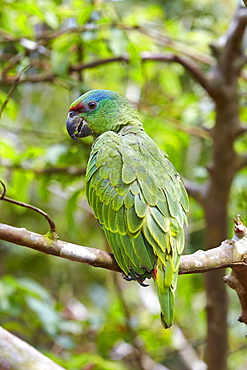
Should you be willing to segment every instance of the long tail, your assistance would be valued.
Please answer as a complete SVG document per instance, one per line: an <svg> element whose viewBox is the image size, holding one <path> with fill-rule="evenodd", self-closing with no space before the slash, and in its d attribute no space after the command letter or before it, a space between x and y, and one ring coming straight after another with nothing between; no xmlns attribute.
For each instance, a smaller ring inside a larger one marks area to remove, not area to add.
<svg viewBox="0 0 247 370"><path fill-rule="evenodd" d="M174 269L173 264L167 263L165 268L158 259L158 263L155 269L154 274L154 278L155 284L157 288L158 296L161 309L161 321L164 328L168 329L172 325L174 317L174 305L175 291L178 273L178 271L175 272Z"/></svg>

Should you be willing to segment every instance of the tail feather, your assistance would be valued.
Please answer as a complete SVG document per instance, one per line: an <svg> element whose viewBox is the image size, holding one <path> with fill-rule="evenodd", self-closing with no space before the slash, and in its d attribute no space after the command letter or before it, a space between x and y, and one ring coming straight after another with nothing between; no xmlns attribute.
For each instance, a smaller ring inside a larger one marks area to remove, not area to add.
<svg viewBox="0 0 247 370"><path fill-rule="evenodd" d="M158 294L160 304L161 308L161 321L164 328L166 329L171 327L174 319L174 292L172 292L170 288L169 288L166 294Z"/></svg>
<svg viewBox="0 0 247 370"><path fill-rule="evenodd" d="M155 284L157 288L158 296L159 301L161 309L161 321L164 328L168 328L172 325L174 317L174 305L175 293L175 289L173 289L173 284L176 283L177 278L178 274L178 271L174 272L173 280L171 284L167 285L166 283L167 279L166 274L166 270L163 265L160 265L158 261L158 263L155 270L154 277Z"/></svg>

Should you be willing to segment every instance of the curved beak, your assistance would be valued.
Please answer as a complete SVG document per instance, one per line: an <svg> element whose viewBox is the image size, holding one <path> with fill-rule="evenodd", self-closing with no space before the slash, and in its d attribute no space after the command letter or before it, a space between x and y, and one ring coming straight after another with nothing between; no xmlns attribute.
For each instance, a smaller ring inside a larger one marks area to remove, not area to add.
<svg viewBox="0 0 247 370"><path fill-rule="evenodd" d="M77 140L78 137L86 137L92 134L92 130L88 127L88 124L86 120L77 115L73 115L73 112L69 112L68 117L66 121L66 127L69 134L72 139Z"/></svg>

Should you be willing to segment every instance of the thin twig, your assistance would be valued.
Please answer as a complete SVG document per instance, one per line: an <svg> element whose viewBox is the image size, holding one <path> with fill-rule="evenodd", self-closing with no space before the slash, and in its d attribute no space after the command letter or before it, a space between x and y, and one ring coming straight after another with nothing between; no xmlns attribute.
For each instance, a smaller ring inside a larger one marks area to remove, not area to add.
<svg viewBox="0 0 247 370"><path fill-rule="evenodd" d="M86 168L84 167L71 166L65 167L56 167L38 168L23 166L20 164L10 164L0 160L0 162L1 166L5 167L11 170L19 170L24 171L31 172L37 175L46 174L51 175L49 174L59 173L57 174L61 173L64 174L64 173L68 174L72 176L78 176L85 175L86 171Z"/></svg>
<svg viewBox="0 0 247 370"><path fill-rule="evenodd" d="M1 117L3 112L11 97L14 91L19 84L20 83L20 79L17 78L19 77L16 77L14 82L10 89L10 90L7 96L0 109L0 119Z"/></svg>
<svg viewBox="0 0 247 370"><path fill-rule="evenodd" d="M160 53L158 54L144 53L140 55L140 60L143 62L153 61L154 62L177 63L182 65L197 81L210 95L214 94L210 87L209 82L206 76L202 74L198 67L190 60L174 54L166 54ZM70 65L69 70L70 73L77 72L87 69L95 68L95 67L112 63L119 62L124 62L128 63L130 60L129 54L125 54L117 57L112 57L98 60L88 63L81 63L74 65ZM57 78L56 74L47 73L49 74L32 75L21 79L21 83L29 82L33 83L44 82L53 82ZM11 84L15 82L16 77L10 76L6 78L2 78L1 83L6 85Z"/></svg>
<svg viewBox="0 0 247 370"><path fill-rule="evenodd" d="M21 80L21 74L28 70L32 65L32 63L30 63L30 64L23 68L21 71L15 78L8 94L0 109L0 119L1 117L3 112L10 99L14 92L17 86L20 84Z"/></svg>
<svg viewBox="0 0 247 370"><path fill-rule="evenodd" d="M48 222L50 227L50 233L51 238L56 240L58 238L56 230L56 226L54 222L47 213L40 209L36 207L26 203L22 202L6 197L6 187L4 183L0 180L0 184L2 185L3 189L3 191L1 195L0 196L0 200L1 200L20 206L25 208L30 209L37 212L43 216Z"/></svg>

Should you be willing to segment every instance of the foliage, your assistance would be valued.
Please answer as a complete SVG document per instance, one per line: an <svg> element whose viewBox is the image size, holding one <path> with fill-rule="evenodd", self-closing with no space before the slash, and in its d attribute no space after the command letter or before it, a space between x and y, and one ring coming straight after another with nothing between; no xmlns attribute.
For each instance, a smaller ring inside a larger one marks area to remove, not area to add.
<svg viewBox="0 0 247 370"><path fill-rule="evenodd" d="M235 3L185 0L181 1L78 1L62 2L58 0L34 1L27 0L21 1L3 0L0 10L0 44L2 77L0 83L0 98L2 109L0 128L0 178L6 183L8 196L34 205L49 213L56 223L60 239L102 249L107 248L103 234L86 203L83 177L92 139L73 143L64 129L68 105L83 92L93 88L108 88L126 96L139 110L146 130L161 148L165 150L180 173L187 178L203 183L207 176L206 166L210 159L210 139L205 128L212 127L214 116L212 102L179 64L141 60L148 53L159 55L175 53L187 56L198 62L205 71L209 70L212 61L207 44L224 34L234 10ZM141 369L140 359L147 358L173 369L187 369L176 346L175 330L165 331L160 324L158 307L152 288L141 288L136 284L123 281L111 273L50 257L0 242L1 253L0 270L0 324L37 347L68 369ZM198 357L204 359L205 329L205 296L202 275L179 277L176 305L176 325L183 331L188 347L194 347ZM48 226L41 216L32 211L0 202L0 221L45 234ZM239 309L237 298L229 291L231 305L229 314L230 342L229 369L241 369L245 360L242 352L244 329L235 322ZM186 254L203 247L204 233L203 209L191 199L190 225L187 231ZM238 212L246 219L246 168L234 180L229 207L229 219ZM236 143L236 150L241 153L246 148L246 136ZM246 120L245 102L242 96L241 119ZM239 83L243 92L247 88L244 78Z"/></svg>

